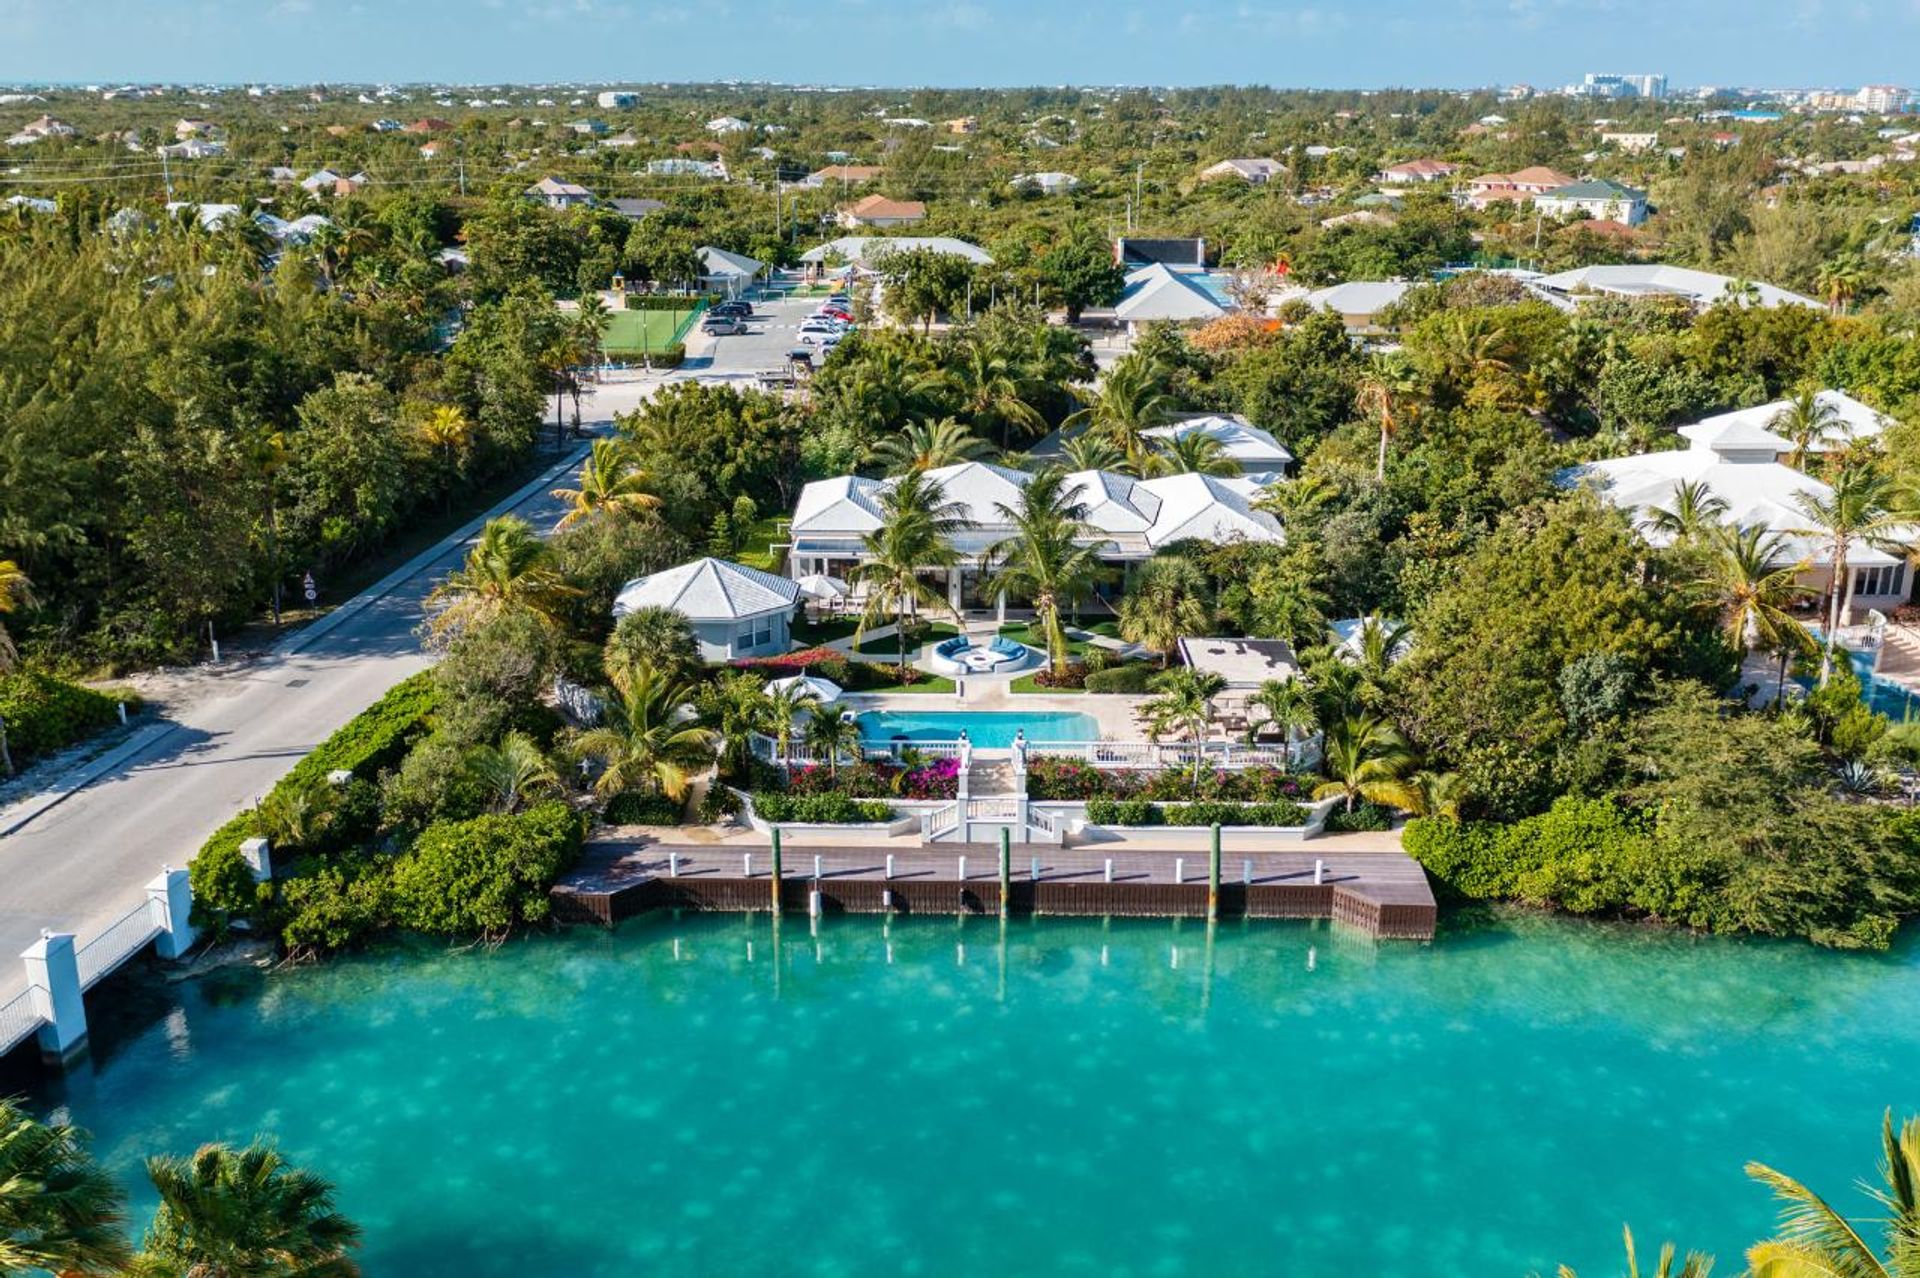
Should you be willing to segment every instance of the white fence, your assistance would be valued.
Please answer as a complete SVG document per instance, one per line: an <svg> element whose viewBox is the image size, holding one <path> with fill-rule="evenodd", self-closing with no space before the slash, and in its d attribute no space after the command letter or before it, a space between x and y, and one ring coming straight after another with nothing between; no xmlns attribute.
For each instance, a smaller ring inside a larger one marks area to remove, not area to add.
<svg viewBox="0 0 1920 1278"><path fill-rule="evenodd" d="M37 1031L43 1022L35 1004L33 988L29 988L0 1006L0 1054L6 1053Z"/></svg>
<svg viewBox="0 0 1920 1278"><path fill-rule="evenodd" d="M1028 757L1072 758L1103 769L1174 769L1193 766L1197 755L1203 765L1231 770L1258 767L1303 767L1314 757L1306 747L1295 746L1290 752L1277 746L1253 745L1238 742L1170 743L1102 741L1085 742L1038 742L1028 746Z"/></svg>

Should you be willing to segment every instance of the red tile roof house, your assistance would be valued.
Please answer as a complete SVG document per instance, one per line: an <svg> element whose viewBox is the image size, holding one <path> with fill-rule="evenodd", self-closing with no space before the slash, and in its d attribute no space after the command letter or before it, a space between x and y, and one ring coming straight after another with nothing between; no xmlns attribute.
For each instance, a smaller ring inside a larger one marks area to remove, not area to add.
<svg viewBox="0 0 1920 1278"><path fill-rule="evenodd" d="M1391 184L1409 184L1441 181L1458 172L1459 166L1443 161L1423 158L1385 167L1377 176L1377 180Z"/></svg>
<svg viewBox="0 0 1920 1278"><path fill-rule="evenodd" d="M1471 179L1468 185L1467 203L1477 210L1497 201L1526 201L1573 183L1575 179L1544 166L1532 166L1510 174L1491 173Z"/></svg>
<svg viewBox="0 0 1920 1278"><path fill-rule="evenodd" d="M926 204L916 201L897 201L874 193L839 211L838 218L840 225L851 228L866 227L888 227L917 224L926 217Z"/></svg>

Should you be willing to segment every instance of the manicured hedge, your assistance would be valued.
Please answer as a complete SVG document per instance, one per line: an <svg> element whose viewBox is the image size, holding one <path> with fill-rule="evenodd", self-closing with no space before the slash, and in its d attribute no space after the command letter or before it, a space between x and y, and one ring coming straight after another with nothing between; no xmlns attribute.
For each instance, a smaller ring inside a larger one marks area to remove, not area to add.
<svg viewBox="0 0 1920 1278"><path fill-rule="evenodd" d="M1085 676L1083 684L1086 691L1092 693L1125 693L1134 694L1147 692L1149 682L1158 672L1151 664L1144 662L1130 662L1090 673Z"/></svg>
<svg viewBox="0 0 1920 1278"><path fill-rule="evenodd" d="M683 807L681 803L661 795L627 792L615 796L606 803L602 818L609 824L618 825L671 826L681 824Z"/></svg>
<svg viewBox="0 0 1920 1278"><path fill-rule="evenodd" d="M22 670L0 677L0 720L4 721L8 745L17 767L39 755L51 753L117 723L116 702L125 701L131 712L141 701L131 692L110 696L42 673Z"/></svg>
<svg viewBox="0 0 1920 1278"><path fill-rule="evenodd" d="M1307 824L1309 813L1302 805L1285 801L1251 804L1206 801L1187 804L1159 804L1143 799L1092 799L1087 804L1088 821L1096 825L1204 827L1218 824L1224 826L1297 827Z"/></svg>
<svg viewBox="0 0 1920 1278"><path fill-rule="evenodd" d="M1393 810L1376 804L1360 802L1350 812L1338 806L1328 816L1325 827L1327 833L1366 832L1380 832L1392 829L1394 817Z"/></svg>
<svg viewBox="0 0 1920 1278"><path fill-rule="evenodd" d="M615 357L625 360L646 360L655 368L676 368L684 362L686 351L683 343L674 343L657 349L648 350L638 347L605 347L602 352L609 357Z"/></svg>
<svg viewBox="0 0 1920 1278"><path fill-rule="evenodd" d="M625 310L653 310L666 311L691 310L699 306L711 307L724 299L716 293L685 295L668 295L627 293L625 297Z"/></svg>
<svg viewBox="0 0 1920 1278"><path fill-rule="evenodd" d="M762 791L752 794L754 807L762 819L771 823L832 824L880 823L893 819L893 809L885 801L857 800L838 793L794 794Z"/></svg>

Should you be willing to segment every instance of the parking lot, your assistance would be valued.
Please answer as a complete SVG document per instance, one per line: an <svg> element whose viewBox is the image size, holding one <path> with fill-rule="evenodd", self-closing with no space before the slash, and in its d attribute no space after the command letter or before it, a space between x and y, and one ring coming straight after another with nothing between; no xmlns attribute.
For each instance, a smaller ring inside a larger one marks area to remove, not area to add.
<svg viewBox="0 0 1920 1278"><path fill-rule="evenodd" d="M784 370L789 352L799 346L799 326L819 303L819 298L797 298L773 301L753 300L754 313L748 320L747 333L713 338L699 332L698 326L686 337L687 357L680 370L683 375L706 380L750 379L762 371Z"/></svg>

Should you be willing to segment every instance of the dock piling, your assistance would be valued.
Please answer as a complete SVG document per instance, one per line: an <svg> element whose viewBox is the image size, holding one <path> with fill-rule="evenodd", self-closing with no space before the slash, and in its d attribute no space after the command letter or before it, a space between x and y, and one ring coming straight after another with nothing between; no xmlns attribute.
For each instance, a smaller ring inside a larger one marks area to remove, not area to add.
<svg viewBox="0 0 1920 1278"><path fill-rule="evenodd" d="M1174 881L1176 885L1180 885L1184 884L1184 858L1176 858L1174 864Z"/></svg>
<svg viewBox="0 0 1920 1278"><path fill-rule="evenodd" d="M752 875L752 856L751 852L744 852L742 862L743 878L751 879Z"/></svg>
<svg viewBox="0 0 1920 1278"><path fill-rule="evenodd" d="M886 880L892 880L894 876L894 854L888 853L886 856L884 876ZM889 899L891 894L888 893Z"/></svg>
<svg viewBox="0 0 1920 1278"><path fill-rule="evenodd" d="M1000 830L999 841L998 870L999 884L999 913L1003 921L1008 913L1011 881L1010 842L1010 831L1004 827Z"/></svg>
<svg viewBox="0 0 1920 1278"><path fill-rule="evenodd" d="M1113 859L1110 857L1104 860L1104 882L1109 883L1113 883Z"/></svg>
<svg viewBox="0 0 1920 1278"><path fill-rule="evenodd" d="M670 851L668 857L668 863L669 877L678 877L678 872L679 860L677 852Z"/></svg>
<svg viewBox="0 0 1920 1278"><path fill-rule="evenodd" d="M1039 882L1042 874L1041 861L1039 857L1032 857L1030 863L1030 877L1033 882Z"/></svg>
<svg viewBox="0 0 1920 1278"><path fill-rule="evenodd" d="M1243 859L1243 872L1242 879L1243 885L1251 886L1253 879L1253 863L1251 858Z"/></svg>
<svg viewBox="0 0 1920 1278"><path fill-rule="evenodd" d="M1313 882L1315 886L1324 885L1325 863L1323 859L1316 859L1314 863Z"/></svg>
<svg viewBox="0 0 1920 1278"><path fill-rule="evenodd" d="M965 855L958 855L957 879L963 886L967 880L967 859Z"/></svg>
<svg viewBox="0 0 1920 1278"><path fill-rule="evenodd" d="M812 877L816 884L822 878L823 858L821 854L816 853L813 857L813 873Z"/></svg>
<svg viewBox="0 0 1920 1278"><path fill-rule="evenodd" d="M1206 917L1210 924L1217 922L1219 909L1219 898L1221 874L1221 857L1222 829L1220 823L1214 823L1211 828L1209 859L1207 909Z"/></svg>
<svg viewBox="0 0 1920 1278"><path fill-rule="evenodd" d="M775 825L771 832L771 909L776 921L781 911L782 853L782 836L779 827Z"/></svg>

